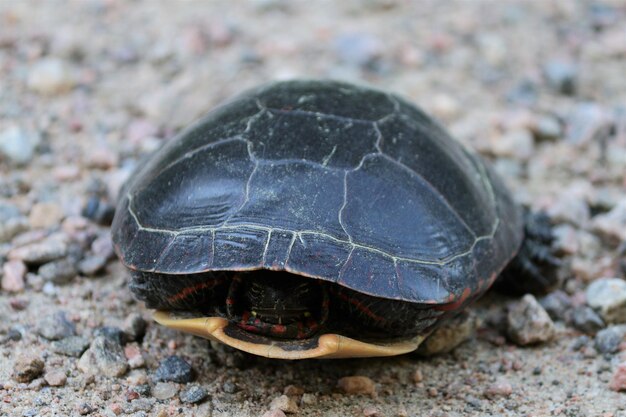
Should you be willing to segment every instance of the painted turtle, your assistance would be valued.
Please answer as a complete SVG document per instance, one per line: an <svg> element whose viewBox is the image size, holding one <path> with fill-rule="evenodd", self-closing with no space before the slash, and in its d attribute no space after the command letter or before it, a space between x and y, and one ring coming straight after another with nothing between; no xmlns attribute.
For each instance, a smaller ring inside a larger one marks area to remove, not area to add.
<svg viewBox="0 0 626 417"><path fill-rule="evenodd" d="M523 254L510 281L512 286L522 281L544 284L552 282L555 262L549 253L550 229L545 226L528 228L525 248L520 252L525 234L524 215L493 171L477 156L460 145L422 111L398 96L364 87L333 81L291 81L272 84L248 91L217 108L168 143L139 168L123 189L112 227L114 246L121 260L131 271L130 291L151 308L159 309L154 318L164 325L220 341L249 353L278 358L385 356L413 351L442 321L481 296L518 252Z"/></svg>

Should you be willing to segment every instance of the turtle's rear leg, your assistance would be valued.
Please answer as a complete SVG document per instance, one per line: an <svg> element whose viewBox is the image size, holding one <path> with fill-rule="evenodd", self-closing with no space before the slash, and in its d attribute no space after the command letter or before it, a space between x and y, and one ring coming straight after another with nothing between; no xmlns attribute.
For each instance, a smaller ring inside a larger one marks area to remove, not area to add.
<svg viewBox="0 0 626 417"><path fill-rule="evenodd" d="M543 212L535 213L525 210L525 237L519 252L502 273L495 283L494 288L501 292L517 294L531 293L536 294L545 293L558 284L558 271L562 263L553 253L551 245L554 238L551 225L548 216Z"/></svg>

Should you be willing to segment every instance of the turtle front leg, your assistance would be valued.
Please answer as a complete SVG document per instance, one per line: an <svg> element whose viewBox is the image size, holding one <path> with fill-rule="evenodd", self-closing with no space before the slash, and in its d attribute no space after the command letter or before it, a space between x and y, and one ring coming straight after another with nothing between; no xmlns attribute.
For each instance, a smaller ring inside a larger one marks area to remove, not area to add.
<svg viewBox="0 0 626 417"><path fill-rule="evenodd" d="M563 262L554 255L551 245L554 238L548 216L542 212L533 212L525 210L525 237L519 252L498 278L493 287L500 292L515 294L522 294L527 293L540 294L545 293L558 284L558 271Z"/></svg>

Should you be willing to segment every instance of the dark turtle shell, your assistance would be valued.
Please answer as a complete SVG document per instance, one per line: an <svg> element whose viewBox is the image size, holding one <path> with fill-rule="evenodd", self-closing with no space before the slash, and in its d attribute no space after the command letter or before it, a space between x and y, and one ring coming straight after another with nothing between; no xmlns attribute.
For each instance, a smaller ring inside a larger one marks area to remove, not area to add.
<svg viewBox="0 0 626 417"><path fill-rule="evenodd" d="M523 236L522 214L505 188L479 157L467 151L426 114L400 97L364 87L333 81L288 81L250 90L217 108L168 143L143 166L124 189L113 224L113 241L123 263L133 270L169 274L188 274L216 270L280 270L337 283L362 293L389 299L431 304L456 304L486 289L520 248Z"/></svg>

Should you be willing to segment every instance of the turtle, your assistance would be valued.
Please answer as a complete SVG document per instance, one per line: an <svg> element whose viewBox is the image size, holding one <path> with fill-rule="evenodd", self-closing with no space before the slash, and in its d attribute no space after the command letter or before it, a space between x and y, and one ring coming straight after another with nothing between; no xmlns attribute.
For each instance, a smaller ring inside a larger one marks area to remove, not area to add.
<svg viewBox="0 0 626 417"><path fill-rule="evenodd" d="M392 356L414 351L437 327L476 300L501 276L502 286L519 291L542 290L554 284L559 261L550 253L551 232L548 220L517 205L506 187L486 161L451 137L439 123L400 95L356 84L331 80L295 80L275 82L248 90L222 104L172 139L137 168L121 191L112 226L112 237L117 255L130 271L129 287L134 296L155 311L154 319L163 325L221 342L254 355L283 359Z"/></svg>

